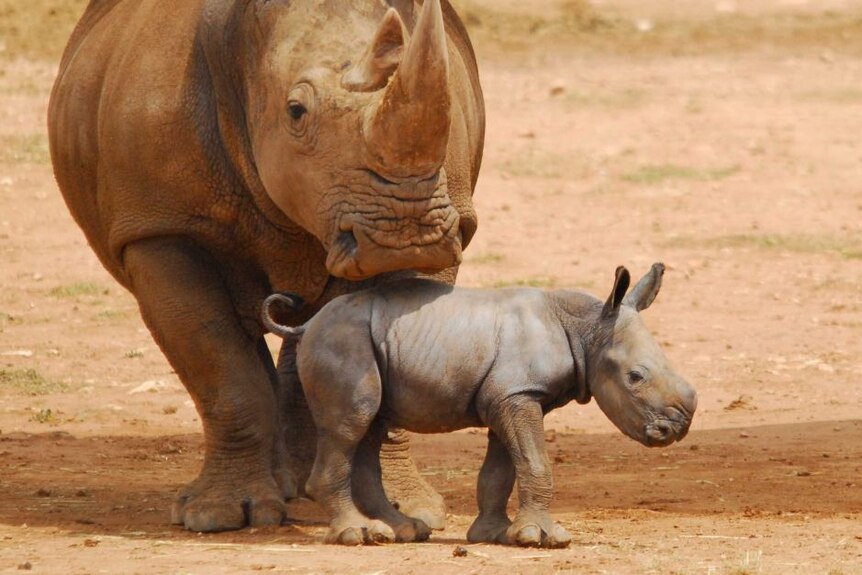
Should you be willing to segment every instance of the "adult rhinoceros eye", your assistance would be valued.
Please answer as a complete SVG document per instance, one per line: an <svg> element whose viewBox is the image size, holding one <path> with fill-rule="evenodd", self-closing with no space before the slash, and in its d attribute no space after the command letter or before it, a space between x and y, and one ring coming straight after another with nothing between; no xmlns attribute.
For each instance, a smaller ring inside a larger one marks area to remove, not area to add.
<svg viewBox="0 0 862 575"><path fill-rule="evenodd" d="M288 129L297 137L304 138L309 128L310 120L315 101L315 96L314 91L310 85L306 83L300 83L292 89L288 95L287 101L286 112L290 119Z"/></svg>
<svg viewBox="0 0 862 575"><path fill-rule="evenodd" d="M292 101L288 103L288 113L293 120L297 121L301 119L307 112L307 108L299 102Z"/></svg>

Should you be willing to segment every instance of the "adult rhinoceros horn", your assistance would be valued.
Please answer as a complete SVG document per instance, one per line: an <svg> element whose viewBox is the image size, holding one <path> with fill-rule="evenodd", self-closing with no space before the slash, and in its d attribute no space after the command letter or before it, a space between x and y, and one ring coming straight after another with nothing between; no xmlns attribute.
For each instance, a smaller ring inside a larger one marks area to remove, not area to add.
<svg viewBox="0 0 862 575"><path fill-rule="evenodd" d="M342 85L345 89L356 92L367 92L376 91L386 86L390 77L398 67L403 57L406 34L403 23L398 13L394 8L390 8L386 14L372 41L360 60L342 76Z"/></svg>
<svg viewBox="0 0 862 575"><path fill-rule="evenodd" d="M440 0L425 0L406 51L391 80L383 93L378 105L370 110L364 126L366 142L372 167L382 175L396 178L415 177L430 177L439 169L445 159L450 123L450 96L448 84L448 53ZM388 14L382 26L387 26Z"/></svg>

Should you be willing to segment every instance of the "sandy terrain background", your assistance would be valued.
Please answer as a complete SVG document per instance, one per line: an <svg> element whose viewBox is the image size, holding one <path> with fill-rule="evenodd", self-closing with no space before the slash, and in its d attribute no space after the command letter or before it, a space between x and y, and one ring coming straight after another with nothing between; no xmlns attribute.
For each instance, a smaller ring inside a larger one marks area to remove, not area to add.
<svg viewBox="0 0 862 575"><path fill-rule="evenodd" d="M466 545L467 557L453 557L475 512L474 487L485 438L478 430L416 438L416 458L428 478L447 498L451 515L447 529L425 544L345 549L321 546L325 518L311 501L290 504L294 523L279 528L213 535L196 535L168 525L172 494L196 474L202 460L200 422L186 393L141 323L134 300L101 268L63 204L51 173L45 126L45 109L61 48L86 2L79 0L0 0L0 572L81 573L476 573L862 574L862 2L846 0L655 1L463 0L456 2L474 36L488 111L486 158L475 197L481 227L467 253L458 282L472 286L579 287L605 297L619 263L640 277L655 260L668 264L663 291L645 318L677 367L699 390L700 406L687 440L665 450L648 450L621 436L594 406L566 406L545 420L557 486L552 514L576 536L570 549L550 551Z"/></svg>

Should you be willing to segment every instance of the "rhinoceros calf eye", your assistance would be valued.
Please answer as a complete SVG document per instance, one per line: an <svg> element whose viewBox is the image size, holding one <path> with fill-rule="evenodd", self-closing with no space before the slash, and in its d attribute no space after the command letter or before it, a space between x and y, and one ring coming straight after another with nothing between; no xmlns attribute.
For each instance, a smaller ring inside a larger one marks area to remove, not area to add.
<svg viewBox="0 0 862 575"><path fill-rule="evenodd" d="M630 384L636 384L642 382L644 379L644 375L637 371L631 371L628 375Z"/></svg>
<svg viewBox="0 0 862 575"><path fill-rule="evenodd" d="M288 105L288 113L293 120L298 120L302 118L307 112L307 108L300 103L296 102L290 102Z"/></svg>

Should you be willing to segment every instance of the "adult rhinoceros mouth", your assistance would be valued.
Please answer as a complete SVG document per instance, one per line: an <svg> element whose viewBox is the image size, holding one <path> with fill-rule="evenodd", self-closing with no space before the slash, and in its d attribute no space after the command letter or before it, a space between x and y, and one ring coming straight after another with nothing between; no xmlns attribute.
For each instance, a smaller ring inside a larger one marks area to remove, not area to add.
<svg viewBox="0 0 862 575"><path fill-rule="evenodd" d="M339 204L329 244L326 265L330 274L352 280L365 279L382 273L408 269L426 272L435 272L459 264L461 260L462 236L459 227L460 218L447 193L445 184L436 178L408 186L392 184L375 185L358 193L352 189L350 196L353 200Z"/></svg>

